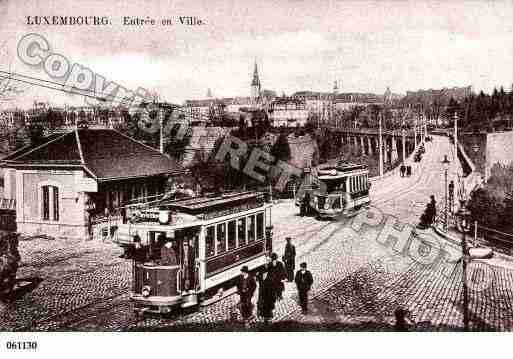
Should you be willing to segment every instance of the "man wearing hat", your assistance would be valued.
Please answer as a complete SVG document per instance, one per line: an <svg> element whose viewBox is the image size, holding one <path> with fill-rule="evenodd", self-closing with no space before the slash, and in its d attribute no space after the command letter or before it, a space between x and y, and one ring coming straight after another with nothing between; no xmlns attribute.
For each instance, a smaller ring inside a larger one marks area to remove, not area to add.
<svg viewBox="0 0 513 359"><path fill-rule="evenodd" d="M308 310L308 291L310 290L313 283L313 278L311 272L307 270L307 264L304 262L300 264L300 270L298 270L295 277L295 281L298 291L299 300L302 310L303 314L306 314Z"/></svg>
<svg viewBox="0 0 513 359"><path fill-rule="evenodd" d="M283 299L283 292L285 288L283 281L286 279L286 272L283 264L278 259L278 255L275 253L271 253L271 261L268 265L268 274L272 283L277 299Z"/></svg>
<svg viewBox="0 0 513 359"><path fill-rule="evenodd" d="M238 293L240 297L240 310L242 318L246 325L248 325L248 322L252 315L253 307L252 302L252 298L256 288L256 284L255 280L249 273L248 265L241 268L241 275L237 287Z"/></svg>
<svg viewBox="0 0 513 359"><path fill-rule="evenodd" d="M294 279L295 260L296 254L295 247L291 242L291 237L286 237L286 244L284 253L283 257L283 261L286 269L287 277L288 282L292 282Z"/></svg>

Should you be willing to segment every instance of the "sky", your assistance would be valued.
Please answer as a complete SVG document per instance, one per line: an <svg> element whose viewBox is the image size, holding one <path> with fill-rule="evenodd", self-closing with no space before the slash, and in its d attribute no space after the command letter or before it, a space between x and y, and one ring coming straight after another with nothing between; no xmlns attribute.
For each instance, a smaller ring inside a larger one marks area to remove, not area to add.
<svg viewBox="0 0 513 359"><path fill-rule="evenodd" d="M187 99L205 98L208 87L217 97L248 96L254 63L258 63L262 88L288 94L302 90L331 91L335 80L339 83L339 92L364 92L383 93L388 85L394 93L404 93L409 90L471 85L477 90L491 91L495 85L510 90L513 79L513 1L382 1L222 0L154 1L150 3L141 0L122 1L0 0L0 69L50 79L43 69L31 67L21 62L15 53L20 39L29 32L46 37L52 52L64 55L70 62L86 66L107 79L134 90L138 87L157 92L162 100L179 103ZM27 25L27 16L107 16L111 24L105 26L71 26ZM84 103L82 98L36 88L29 88L10 105L26 106L35 100L74 104ZM161 19L168 18L176 20L178 16L195 16L206 23L200 26L160 25ZM157 26L122 26L123 16L154 18Z"/></svg>

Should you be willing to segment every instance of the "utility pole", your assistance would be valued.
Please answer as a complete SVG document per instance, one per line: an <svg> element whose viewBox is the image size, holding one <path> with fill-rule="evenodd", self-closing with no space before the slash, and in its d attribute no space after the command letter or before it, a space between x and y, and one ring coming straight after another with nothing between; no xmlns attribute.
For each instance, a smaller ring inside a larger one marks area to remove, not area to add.
<svg viewBox="0 0 513 359"><path fill-rule="evenodd" d="M454 117L454 156L455 166L457 162L456 161L458 157L458 142L457 135L458 137L457 130L457 126L458 116L456 111L455 110Z"/></svg>
<svg viewBox="0 0 513 359"><path fill-rule="evenodd" d="M417 117L414 117L414 149L417 149Z"/></svg>
<svg viewBox="0 0 513 359"><path fill-rule="evenodd" d="M163 129L164 115L164 111L161 107L161 109L159 109L159 120L160 142L159 149L162 154L164 154L164 144Z"/></svg>
<svg viewBox="0 0 513 359"><path fill-rule="evenodd" d="M383 152L382 133L382 116L381 111L379 114L378 112L379 120L379 166L379 176L382 177L383 175Z"/></svg>
<svg viewBox="0 0 513 359"><path fill-rule="evenodd" d="M403 118L402 129L402 163L405 164L406 154L406 147L405 142L406 136L405 131L406 133L404 120Z"/></svg>

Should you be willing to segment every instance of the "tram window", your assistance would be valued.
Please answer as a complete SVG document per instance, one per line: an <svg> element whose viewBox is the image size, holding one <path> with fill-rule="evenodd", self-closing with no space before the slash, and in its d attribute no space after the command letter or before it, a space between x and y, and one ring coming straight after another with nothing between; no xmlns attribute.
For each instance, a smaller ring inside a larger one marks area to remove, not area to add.
<svg viewBox="0 0 513 359"><path fill-rule="evenodd" d="M217 224L217 254L224 253L226 250L226 223L219 223L221 224Z"/></svg>
<svg viewBox="0 0 513 359"><path fill-rule="evenodd" d="M247 235L248 240L248 244L250 242L253 242L255 239L255 217L253 214L252 216L248 216L248 223L247 227L248 231L247 230L248 236Z"/></svg>
<svg viewBox="0 0 513 359"><path fill-rule="evenodd" d="M215 255L215 230L214 226L210 226L206 228L206 235L205 239L206 245L206 258L211 257Z"/></svg>
<svg viewBox="0 0 513 359"><path fill-rule="evenodd" d="M235 248L236 246L236 224L235 220L228 222L228 250L231 250Z"/></svg>
<svg viewBox="0 0 513 359"><path fill-rule="evenodd" d="M245 217L238 220L238 243L239 247L242 246L246 245L246 221Z"/></svg>
<svg viewBox="0 0 513 359"><path fill-rule="evenodd" d="M257 239L262 239L264 235L264 217L263 213L258 213L256 217L256 225L257 235Z"/></svg>

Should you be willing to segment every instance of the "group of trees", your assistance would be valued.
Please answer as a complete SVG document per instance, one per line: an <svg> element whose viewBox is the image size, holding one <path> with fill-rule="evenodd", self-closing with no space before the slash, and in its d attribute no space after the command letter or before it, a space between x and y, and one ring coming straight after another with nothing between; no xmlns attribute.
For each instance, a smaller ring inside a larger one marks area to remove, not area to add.
<svg viewBox="0 0 513 359"><path fill-rule="evenodd" d="M468 208L472 216L472 220L476 220L479 224L508 233L513 234L513 164L506 166L495 164L491 170L491 176L486 185L472 193L468 203Z"/></svg>
<svg viewBox="0 0 513 359"><path fill-rule="evenodd" d="M513 91L507 93L502 86L500 89L495 88L491 94L486 94L482 91L477 95L473 94L458 102L452 98L441 116L448 120L449 126L453 126L454 117L454 113L458 113L458 125L468 130L491 131L506 128L511 128L511 121L513 118Z"/></svg>

